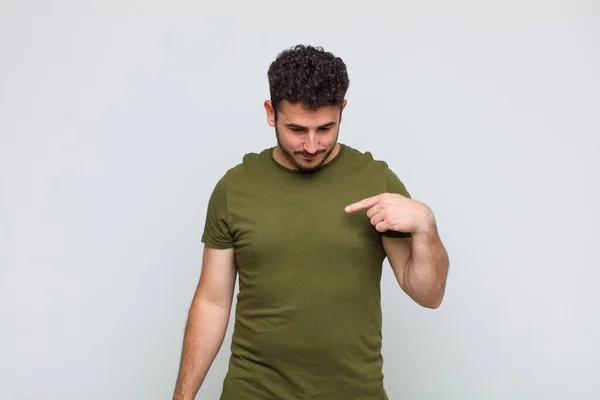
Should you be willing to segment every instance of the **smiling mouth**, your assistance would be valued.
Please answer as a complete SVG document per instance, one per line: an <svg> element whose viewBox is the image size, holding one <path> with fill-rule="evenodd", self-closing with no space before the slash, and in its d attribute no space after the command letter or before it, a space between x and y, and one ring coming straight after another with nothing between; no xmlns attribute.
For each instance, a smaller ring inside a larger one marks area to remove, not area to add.
<svg viewBox="0 0 600 400"><path fill-rule="evenodd" d="M318 152L314 154L302 153L304 152L297 153L300 155L304 158L308 160L313 160L318 157L321 153L325 153L322 151L318 151Z"/></svg>

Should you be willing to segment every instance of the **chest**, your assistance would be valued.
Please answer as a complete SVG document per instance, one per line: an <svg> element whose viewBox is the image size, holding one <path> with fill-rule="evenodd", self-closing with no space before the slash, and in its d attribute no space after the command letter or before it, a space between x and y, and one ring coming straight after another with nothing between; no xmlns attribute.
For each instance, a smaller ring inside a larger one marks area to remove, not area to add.
<svg viewBox="0 0 600 400"><path fill-rule="evenodd" d="M270 185L258 186L233 195L229 201L231 227L235 242L238 268L277 265L283 261L301 264L317 264L327 262L331 264L360 260L369 257L379 259L383 257L380 235L371 224L365 210L350 214L344 211L345 206L362 199L379 193L379 188L368 181L361 184L347 182L345 184L313 186L303 185L284 187Z"/></svg>
<svg viewBox="0 0 600 400"><path fill-rule="evenodd" d="M301 309L314 309L326 304L350 304L357 299L371 299L365 303L374 304L380 281L382 263L385 257L380 235L371 224L365 210L350 214L346 213L344 209L347 205L383 192L380 183L368 177L349 175L342 180L310 182L282 185L264 179L248 180L246 184L237 186L229 194L228 201L229 223L235 244L235 253L240 285L239 301L243 304L254 304L250 308L270 307L278 304Z"/></svg>

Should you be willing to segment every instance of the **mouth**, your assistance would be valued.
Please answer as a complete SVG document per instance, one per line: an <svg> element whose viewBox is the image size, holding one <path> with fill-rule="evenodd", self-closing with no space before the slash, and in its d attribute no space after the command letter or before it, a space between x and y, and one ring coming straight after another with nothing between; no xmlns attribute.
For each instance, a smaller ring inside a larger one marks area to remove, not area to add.
<svg viewBox="0 0 600 400"><path fill-rule="evenodd" d="M320 152L313 154L300 153L300 154L305 160L310 161L315 159L322 153Z"/></svg>

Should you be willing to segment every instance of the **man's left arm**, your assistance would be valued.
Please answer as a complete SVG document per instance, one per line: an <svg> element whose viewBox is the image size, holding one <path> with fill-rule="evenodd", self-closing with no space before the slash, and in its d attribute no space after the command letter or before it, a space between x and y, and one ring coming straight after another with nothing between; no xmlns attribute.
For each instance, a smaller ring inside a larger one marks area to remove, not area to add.
<svg viewBox="0 0 600 400"><path fill-rule="evenodd" d="M445 290L449 262L447 253L439 236L434 223L428 230L421 232L413 232L412 238L395 238L383 236L382 241L384 249L395 276L400 286L406 294L421 306L429 308L437 308L441 305Z"/></svg>
<svg viewBox="0 0 600 400"><path fill-rule="evenodd" d="M444 295L449 263L448 255L439 236L434 216L429 207L417 201L395 193L384 193L377 196L362 200L346 207L346 212L354 212L368 208L367 215L377 231L382 233L387 231L410 232L412 237L404 237L396 238L382 235L382 242L387 257L400 286L415 302L424 307L431 308L438 308L441 304Z"/></svg>

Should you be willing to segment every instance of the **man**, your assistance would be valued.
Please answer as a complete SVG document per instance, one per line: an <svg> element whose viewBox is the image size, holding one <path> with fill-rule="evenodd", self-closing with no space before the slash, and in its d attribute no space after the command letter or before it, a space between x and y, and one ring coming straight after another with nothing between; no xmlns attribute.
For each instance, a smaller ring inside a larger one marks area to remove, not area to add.
<svg viewBox="0 0 600 400"><path fill-rule="evenodd" d="M216 185L209 201L203 240L205 244L201 276L190 310L184 338L183 352L174 398L193 400L222 344L228 323L236 277L239 273L239 290L229 366L221 396L222 400L322 399L336 400L387 399L382 375L380 284L383 260L387 257L400 287L420 306L436 309L443 300L449 259L438 235L433 214L427 206L410 198L404 185L385 163L337 141L349 82L345 62L320 48L297 46L281 53L268 70L271 100L264 103L268 124L275 128L277 145L258 154L247 154L241 163L228 171Z"/></svg>

